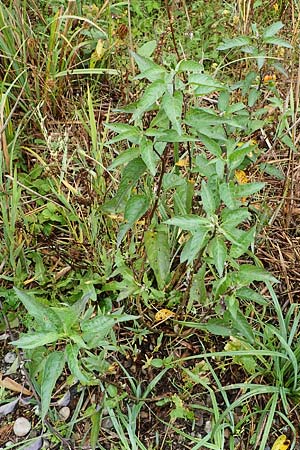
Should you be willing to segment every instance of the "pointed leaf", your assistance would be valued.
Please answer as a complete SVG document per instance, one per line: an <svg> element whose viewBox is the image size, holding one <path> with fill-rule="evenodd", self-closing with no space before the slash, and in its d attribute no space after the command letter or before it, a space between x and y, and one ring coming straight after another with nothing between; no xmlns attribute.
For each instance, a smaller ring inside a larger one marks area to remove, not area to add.
<svg viewBox="0 0 300 450"><path fill-rule="evenodd" d="M231 39L224 39L223 43L217 47L217 50L228 50L234 48L246 46L251 44L251 40L249 37L245 36L241 36Z"/></svg>
<svg viewBox="0 0 300 450"><path fill-rule="evenodd" d="M65 353L56 351L48 355L43 372L42 380L41 385L41 416L42 420L44 420L49 408L51 400L51 396L57 380L61 374L63 370L65 363Z"/></svg>
<svg viewBox="0 0 300 450"><path fill-rule="evenodd" d="M210 250L213 261L216 268L220 277L222 277L224 271L225 263L227 256L227 248L224 241L222 237L216 236L210 243Z"/></svg>
<svg viewBox="0 0 300 450"><path fill-rule="evenodd" d="M143 195L133 195L128 201L125 208L124 217L127 223L121 224L119 230L117 240L118 245L120 244L123 238L129 229L145 214L149 207L149 202L147 197Z"/></svg>
<svg viewBox="0 0 300 450"><path fill-rule="evenodd" d="M202 205L204 210L208 216L210 216L215 212L216 208L216 203L213 192L212 191L209 185L203 180L202 179L200 195L201 193Z"/></svg>
<svg viewBox="0 0 300 450"><path fill-rule="evenodd" d="M34 317L37 322L42 328L43 330L48 331L53 331L58 329L61 325L61 321L59 317L55 312L51 311L50 307L46 306L36 299L35 299L33 295L24 291L18 289L18 288L14 287L14 290L19 299L23 304L27 310L30 315Z"/></svg>
<svg viewBox="0 0 300 450"><path fill-rule="evenodd" d="M180 136L182 132L181 127L181 119L183 99L183 96L181 92L177 91L172 95L166 91L162 99L162 106L169 119L172 124L174 128Z"/></svg>
<svg viewBox="0 0 300 450"><path fill-rule="evenodd" d="M197 232L200 228L201 230L205 229L209 230L211 228L211 224L209 220L205 218L197 216L198 215L187 215L183 216L175 216L171 219L168 220L164 223L171 225L177 226L183 230L192 231Z"/></svg>
<svg viewBox="0 0 300 450"><path fill-rule="evenodd" d="M79 348L77 345L68 344L65 349L67 363L71 372L80 382L84 384L88 384L91 381L87 375L80 369L79 364L78 358Z"/></svg>
<svg viewBox="0 0 300 450"><path fill-rule="evenodd" d="M47 344L52 343L58 340L60 336L60 334L54 331L52 332L28 333L22 336L17 340L12 342L12 344L20 348L25 349L30 349L42 346Z"/></svg>
<svg viewBox="0 0 300 450"><path fill-rule="evenodd" d="M150 266L154 273L159 289L163 289L165 285L166 280L169 274L170 264L170 249L168 239L167 227L162 226L156 231L146 231L144 239L146 252L147 256Z"/></svg>
<svg viewBox="0 0 300 450"><path fill-rule="evenodd" d="M147 168L151 174L151 175L155 176L157 170L156 168L159 157L155 152L153 148L153 142L147 139L143 139L141 143L140 144L140 151L141 157Z"/></svg>
<svg viewBox="0 0 300 450"><path fill-rule="evenodd" d="M278 22L273 23L264 30L263 34L263 38L267 38L275 36L283 27L285 25L280 21L276 21Z"/></svg>

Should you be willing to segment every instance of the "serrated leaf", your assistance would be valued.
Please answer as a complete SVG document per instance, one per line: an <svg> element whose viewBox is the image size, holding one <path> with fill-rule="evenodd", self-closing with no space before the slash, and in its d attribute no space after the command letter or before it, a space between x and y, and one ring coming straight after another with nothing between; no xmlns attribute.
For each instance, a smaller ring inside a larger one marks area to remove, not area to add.
<svg viewBox="0 0 300 450"><path fill-rule="evenodd" d="M183 230L196 232L200 229L207 228L208 230L211 228L211 224L209 220L205 218L197 216L198 215L187 215L183 216L175 216L171 219L169 219L164 223L171 225L177 226Z"/></svg>
<svg viewBox="0 0 300 450"><path fill-rule="evenodd" d="M233 331L230 323L225 323L227 322L223 319L210 319L205 325L205 329L211 333L215 335L226 336L231 336Z"/></svg>
<svg viewBox="0 0 300 450"><path fill-rule="evenodd" d="M153 148L153 142L147 139L142 139L141 143L140 144L140 151L141 157L145 164L151 174L151 175L155 176L157 170L156 168L159 157L155 152Z"/></svg>
<svg viewBox="0 0 300 450"><path fill-rule="evenodd" d="M116 212L117 212L123 209L125 205L124 204L132 189L138 181L141 176L146 170L146 166L141 158L135 158L127 164L127 165L123 170L121 181L117 192L113 200L115 205Z"/></svg>
<svg viewBox="0 0 300 450"><path fill-rule="evenodd" d="M44 332L28 333L22 336L17 340L12 342L12 344L20 348L25 349L31 349L45 345L56 341L60 338L60 334L54 331L50 332Z"/></svg>
<svg viewBox="0 0 300 450"><path fill-rule="evenodd" d="M166 72L164 68L153 62L151 59L131 51L130 53L133 57L137 64L141 72L140 76L144 78L146 78L151 82L158 81L156 80L161 80Z"/></svg>
<svg viewBox="0 0 300 450"><path fill-rule="evenodd" d="M255 343L254 342L254 336L252 328L248 322L245 316L238 310L236 314L236 318L232 316L232 324L238 334L242 336L251 344Z"/></svg>
<svg viewBox="0 0 300 450"><path fill-rule="evenodd" d="M204 69L202 64L198 62L189 60L183 60L179 62L176 68L176 72L180 73L181 72L187 71L194 72L203 72Z"/></svg>
<svg viewBox="0 0 300 450"><path fill-rule="evenodd" d="M43 305L40 301L36 300L32 294L26 292L14 287L16 294L19 299L23 304L31 316L34 317L38 324L43 330L48 331L54 331L60 328L61 324L61 320L54 311L52 311L50 307Z"/></svg>
<svg viewBox="0 0 300 450"><path fill-rule="evenodd" d="M222 153L222 151L220 145L213 139L203 134L199 133L199 138L201 142L202 142L212 155L219 157L221 157Z"/></svg>
<svg viewBox="0 0 300 450"><path fill-rule="evenodd" d="M152 41L147 42L140 47L139 47L138 51L138 55L142 56L143 57L150 58L152 54L156 48L157 44L157 42L156 40L152 40Z"/></svg>
<svg viewBox="0 0 300 450"><path fill-rule="evenodd" d="M121 224L118 232L117 241L118 245L120 244L123 238L127 232L147 211L149 206L149 202L147 197L143 195L133 195L128 201L125 207L124 218L126 221L126 223Z"/></svg>
<svg viewBox="0 0 300 450"><path fill-rule="evenodd" d="M202 204L203 208L207 215L211 215L215 212L216 208L216 203L214 195L209 185L203 180L202 179L200 194L201 194Z"/></svg>
<svg viewBox="0 0 300 450"><path fill-rule="evenodd" d="M264 30L263 34L263 38L267 38L272 37L278 33L283 27L285 25L280 21L276 21L278 22L273 23Z"/></svg>
<svg viewBox="0 0 300 450"><path fill-rule="evenodd" d="M162 226L156 231L146 231L144 238L146 252L147 256L150 266L154 273L159 289L163 289L165 285L166 280L169 274L170 266L170 249L168 239L167 227Z"/></svg>
<svg viewBox="0 0 300 450"><path fill-rule="evenodd" d="M228 91L224 91L219 94L218 103L218 107L219 111L223 112L226 111L229 105L230 98L230 94Z"/></svg>
<svg viewBox="0 0 300 450"><path fill-rule="evenodd" d="M240 265L238 273L238 282L242 283L242 284L246 285L253 282L254 281L260 281L264 282L269 281L275 283L279 282L278 281L275 277L264 269L250 264L242 264L244 265Z"/></svg>
<svg viewBox="0 0 300 450"><path fill-rule="evenodd" d="M211 240L210 245L210 252L213 259L213 262L215 266L220 277L222 277L224 271L225 263L227 256L227 248L224 241L221 237L217 236Z"/></svg>
<svg viewBox="0 0 300 450"><path fill-rule="evenodd" d="M201 231L200 226L193 236L186 242L180 256L180 262L182 263L186 261L187 261L187 264L191 264L195 258L196 258L199 253L205 246L207 242L208 229L204 227Z"/></svg>
<svg viewBox="0 0 300 450"><path fill-rule="evenodd" d="M189 83L191 86L195 85L195 94L198 95L208 94L215 91L221 90L225 89L224 88L223 84L218 81L217 81L211 76L206 74L192 73L189 77Z"/></svg>
<svg viewBox="0 0 300 450"><path fill-rule="evenodd" d="M234 196L237 198L247 197L261 190L265 187L265 183L263 182L252 182L254 183L250 183L241 185L236 185L234 191Z"/></svg>
<svg viewBox="0 0 300 450"><path fill-rule="evenodd" d="M230 231L238 225L247 220L250 218L250 214L247 208L240 208L235 210L231 210L226 208L222 211L221 215L222 221L222 228L224 228Z"/></svg>
<svg viewBox="0 0 300 450"><path fill-rule="evenodd" d="M180 136L182 132L181 127L181 120L183 97L182 92L176 91L172 96L167 90L162 97L162 106L165 112L173 126L173 127Z"/></svg>
<svg viewBox="0 0 300 450"><path fill-rule="evenodd" d="M164 81L160 80L156 80L149 85L145 90L140 100L138 101L136 110L133 115L132 118L133 121L140 117L145 112L154 104L155 104L157 100L161 98L164 93L166 89L166 85Z"/></svg>
<svg viewBox="0 0 300 450"><path fill-rule="evenodd" d="M127 164L134 159L138 158L140 155L140 148L138 147L134 147L126 150L122 152L116 157L108 168L108 170L111 170L121 165Z"/></svg>
<svg viewBox="0 0 300 450"><path fill-rule="evenodd" d="M65 363L65 353L56 351L49 354L46 360L41 383L41 416L42 420L44 420L49 408L51 400L51 396L57 380L61 374L63 370Z"/></svg>
<svg viewBox="0 0 300 450"><path fill-rule="evenodd" d="M67 363L70 370L73 375L82 383L87 384L91 381L89 377L83 373L79 366L78 355L79 351L79 347L77 345L67 344L65 348L65 351Z"/></svg>
<svg viewBox="0 0 300 450"><path fill-rule="evenodd" d="M278 37L271 37L269 38L265 38L264 41L267 44L277 45L278 46L292 49L293 47L292 45L283 39Z"/></svg>
<svg viewBox="0 0 300 450"><path fill-rule="evenodd" d="M236 37L232 39L224 39L223 43L217 47L217 50L228 50L234 48L236 48L249 45L251 44L251 40L249 37L243 36L239 36L241 37Z"/></svg>

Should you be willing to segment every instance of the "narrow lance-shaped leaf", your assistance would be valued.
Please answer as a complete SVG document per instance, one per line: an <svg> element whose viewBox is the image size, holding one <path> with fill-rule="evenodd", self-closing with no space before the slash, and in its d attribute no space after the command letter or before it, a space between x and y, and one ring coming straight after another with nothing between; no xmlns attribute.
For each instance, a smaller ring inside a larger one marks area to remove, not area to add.
<svg viewBox="0 0 300 450"><path fill-rule="evenodd" d="M220 277L222 277L224 271L225 263L227 256L227 248L224 241L221 236L216 236L210 243L210 250L213 261L214 264Z"/></svg>
<svg viewBox="0 0 300 450"><path fill-rule="evenodd" d="M166 91L162 99L162 105L173 127L180 136L182 132L181 127L181 119L183 99L183 96L181 92L177 91L172 95Z"/></svg>
<svg viewBox="0 0 300 450"><path fill-rule="evenodd" d="M46 331L54 331L58 329L61 324L61 321L59 317L55 312L51 310L51 308L43 304L39 301L31 294L21 290L15 287L14 290L19 299L23 304L27 310L30 315L35 318L38 324Z"/></svg>
<svg viewBox="0 0 300 450"><path fill-rule="evenodd" d="M146 231L144 241L147 255L150 266L153 271L155 275L158 286L159 289L163 289L165 285L166 280L169 274L170 262L170 249L169 245L168 238L167 228L161 225L157 231Z"/></svg>
<svg viewBox="0 0 300 450"><path fill-rule="evenodd" d="M203 180L202 179L201 188L201 192L200 190L203 208L207 215L211 215L215 212L216 208L216 203L215 199L214 194L208 184Z"/></svg>
<svg viewBox="0 0 300 450"><path fill-rule="evenodd" d="M46 361L43 373L41 385L41 417L43 421L49 409L51 400L51 396L57 380L61 374L63 370L65 363L65 353L56 351L49 354Z"/></svg>

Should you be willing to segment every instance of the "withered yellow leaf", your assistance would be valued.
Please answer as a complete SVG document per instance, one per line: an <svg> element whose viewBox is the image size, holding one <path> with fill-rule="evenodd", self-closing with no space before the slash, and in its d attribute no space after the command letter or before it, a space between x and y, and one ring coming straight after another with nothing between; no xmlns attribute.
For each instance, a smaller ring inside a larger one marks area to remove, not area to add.
<svg viewBox="0 0 300 450"><path fill-rule="evenodd" d="M162 309L156 313L155 316L155 321L157 322L169 319L170 318L175 316L175 313L167 309Z"/></svg>
<svg viewBox="0 0 300 450"><path fill-rule="evenodd" d="M249 182L248 177L245 172L246 171L240 170L235 170L235 177L238 183L241 184L245 184Z"/></svg>
<svg viewBox="0 0 300 450"><path fill-rule="evenodd" d="M185 167L189 166L189 159L182 159L178 161L174 164L178 167Z"/></svg>
<svg viewBox="0 0 300 450"><path fill-rule="evenodd" d="M280 435L276 440L273 445L271 450L288 450L288 449L290 445L290 440L286 438L288 437L285 435Z"/></svg>

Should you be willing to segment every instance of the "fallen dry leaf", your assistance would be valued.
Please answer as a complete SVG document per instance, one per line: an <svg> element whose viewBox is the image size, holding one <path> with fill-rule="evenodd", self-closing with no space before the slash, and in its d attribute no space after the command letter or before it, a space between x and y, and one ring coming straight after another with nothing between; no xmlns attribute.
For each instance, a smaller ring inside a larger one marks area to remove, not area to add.
<svg viewBox="0 0 300 450"><path fill-rule="evenodd" d="M288 449L290 445L290 440L286 438L288 437L286 435L282 435L278 437L274 443L271 450L288 450Z"/></svg>

